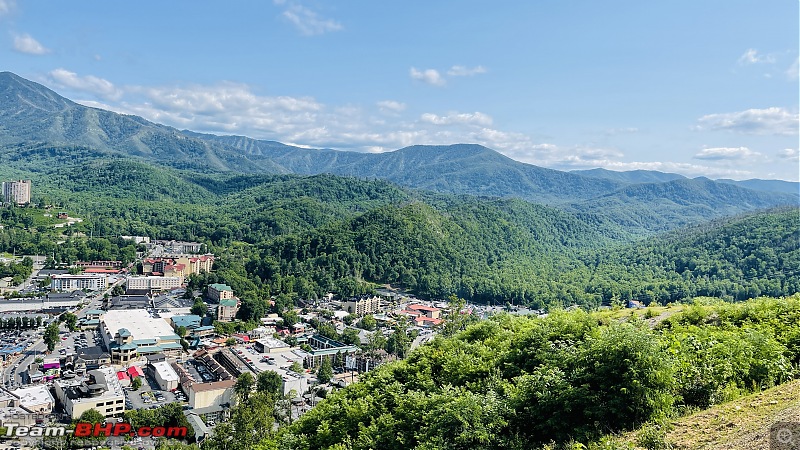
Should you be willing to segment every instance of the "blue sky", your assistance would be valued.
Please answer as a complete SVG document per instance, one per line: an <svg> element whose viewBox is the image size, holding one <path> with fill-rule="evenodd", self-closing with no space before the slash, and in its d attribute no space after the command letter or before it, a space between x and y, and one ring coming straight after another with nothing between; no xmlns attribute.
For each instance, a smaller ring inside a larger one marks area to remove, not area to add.
<svg viewBox="0 0 800 450"><path fill-rule="evenodd" d="M0 68L43 84L80 103L132 114L182 129L256 137L306 146L378 152L415 144L481 143L519 161L565 170L602 167L614 170L650 169L716 178L774 178L798 181L798 2L794 0L719 0L652 2L632 1L506 1L376 2L323 0L124 2L95 1L67 2L0 0Z"/></svg>

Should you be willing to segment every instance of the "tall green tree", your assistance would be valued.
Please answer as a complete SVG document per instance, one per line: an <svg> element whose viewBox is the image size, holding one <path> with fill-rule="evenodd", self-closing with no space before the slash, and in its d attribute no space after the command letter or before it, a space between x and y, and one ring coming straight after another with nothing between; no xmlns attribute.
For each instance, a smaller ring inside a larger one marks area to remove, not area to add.
<svg viewBox="0 0 800 450"><path fill-rule="evenodd" d="M324 358L318 370L317 377L318 381L323 384L330 382L333 376L333 373L330 358Z"/></svg>
<svg viewBox="0 0 800 450"><path fill-rule="evenodd" d="M255 380L250 372L244 372L238 377L234 386L234 391L239 398L245 401L248 399L254 386Z"/></svg>
<svg viewBox="0 0 800 450"><path fill-rule="evenodd" d="M280 396L283 392L283 380L279 374L270 370L266 370L258 374L256 381L256 391L268 394L274 397Z"/></svg>
<svg viewBox="0 0 800 450"><path fill-rule="evenodd" d="M52 321L46 328L44 334L44 341L47 346L48 351L52 352L55 348L59 340L59 326L57 321Z"/></svg>

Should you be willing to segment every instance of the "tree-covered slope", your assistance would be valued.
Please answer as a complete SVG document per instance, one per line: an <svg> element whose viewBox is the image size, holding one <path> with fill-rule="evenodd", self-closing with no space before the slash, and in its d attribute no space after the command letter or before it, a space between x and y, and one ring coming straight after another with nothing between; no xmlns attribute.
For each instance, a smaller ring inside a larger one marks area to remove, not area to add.
<svg viewBox="0 0 800 450"><path fill-rule="evenodd" d="M800 197L791 194L759 192L729 184L719 183L703 178L682 179L661 183L643 183L629 185L614 192L572 205L575 210L601 215L632 231L645 235L708 221L715 218L724 217L766 208L788 205L797 206Z"/></svg>
<svg viewBox="0 0 800 450"><path fill-rule="evenodd" d="M635 428L648 421L658 421L689 408L705 407L791 380L797 373L792 363L800 358L795 341L800 319L800 297L786 299L761 299L734 305L700 301L666 320L653 330L640 320L608 321L579 311L571 313L560 312L543 319L502 315L472 325L451 337L440 337L413 352L406 360L384 365L362 376L359 382L333 394L293 424L264 439L265 448L296 449L524 449L572 447L575 443L594 444L604 435ZM458 314L451 317L458 323L466 320ZM224 442L218 439L209 442L212 448Z"/></svg>
<svg viewBox="0 0 800 450"><path fill-rule="evenodd" d="M637 299L646 302L667 302L700 295L739 300L765 295L779 296L800 292L800 211L795 208L735 218L673 232L622 248L600 251L584 259L589 273L565 274L565 283L571 278L588 280L586 291L601 295L604 303L616 298L622 300Z"/></svg>

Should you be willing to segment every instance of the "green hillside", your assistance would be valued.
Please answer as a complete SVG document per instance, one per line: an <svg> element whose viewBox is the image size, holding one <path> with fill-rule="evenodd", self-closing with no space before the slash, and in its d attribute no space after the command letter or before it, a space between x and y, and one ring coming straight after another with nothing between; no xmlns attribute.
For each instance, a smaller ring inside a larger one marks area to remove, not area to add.
<svg viewBox="0 0 800 450"><path fill-rule="evenodd" d="M604 322L582 311L557 313L543 319L500 315L472 325L450 337L439 337L401 361L387 364L362 376L360 382L334 393L296 422L264 438L264 448L321 449L510 449L567 448L581 442L591 448L612 448L603 435L636 429L646 422L659 423L690 408L720 403L792 380L797 375L793 365L800 357L795 343L800 317L800 296L785 299L760 299L736 305L701 301L652 328L640 320ZM214 448L225 438L215 438L209 444ZM470 320L460 317L455 323L463 325Z"/></svg>

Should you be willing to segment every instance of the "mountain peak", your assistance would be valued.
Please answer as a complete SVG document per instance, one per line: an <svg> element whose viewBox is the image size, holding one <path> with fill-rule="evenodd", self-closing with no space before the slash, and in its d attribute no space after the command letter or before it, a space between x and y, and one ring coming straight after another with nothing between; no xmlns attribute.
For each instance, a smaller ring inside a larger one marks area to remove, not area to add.
<svg viewBox="0 0 800 450"><path fill-rule="evenodd" d="M48 88L40 84L21 77L11 72L0 72L0 116L22 115L31 116L36 110L47 113L57 113L76 106L75 103L65 98Z"/></svg>

